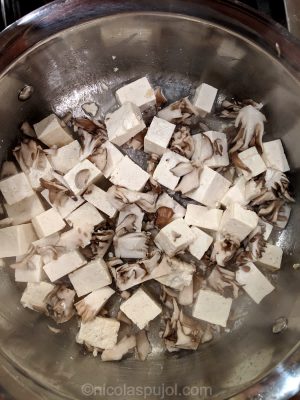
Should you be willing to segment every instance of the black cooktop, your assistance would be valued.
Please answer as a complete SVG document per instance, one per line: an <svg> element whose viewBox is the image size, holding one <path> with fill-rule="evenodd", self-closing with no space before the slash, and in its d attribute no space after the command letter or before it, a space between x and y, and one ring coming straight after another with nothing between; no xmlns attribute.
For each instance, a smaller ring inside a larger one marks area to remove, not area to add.
<svg viewBox="0 0 300 400"><path fill-rule="evenodd" d="M50 2L49 0L0 0L1 8L2 20L0 24L0 28L3 29L5 25L9 25L16 20L37 8L42 6ZM241 2L261 11L269 15L275 20L285 26L286 26L286 19L284 5L283 0L240 0Z"/></svg>

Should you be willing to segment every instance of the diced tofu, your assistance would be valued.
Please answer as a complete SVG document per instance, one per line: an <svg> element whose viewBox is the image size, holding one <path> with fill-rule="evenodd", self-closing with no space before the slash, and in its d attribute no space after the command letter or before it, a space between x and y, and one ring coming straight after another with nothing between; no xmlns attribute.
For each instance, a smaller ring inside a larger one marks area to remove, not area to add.
<svg viewBox="0 0 300 400"><path fill-rule="evenodd" d="M112 205L106 192L94 185L91 185L88 189L83 196L85 200L92 204L93 205L98 209L107 215L112 219L115 215L117 211Z"/></svg>
<svg viewBox="0 0 300 400"><path fill-rule="evenodd" d="M156 105L156 97L154 91L146 77L144 77L137 80L122 87L116 91L116 96L118 101L121 105L127 102L130 102L134 104L138 107L143 111L152 106Z"/></svg>
<svg viewBox="0 0 300 400"><path fill-rule="evenodd" d="M255 264L259 267L262 267L271 271L276 271L280 269L283 254L283 250L279 247L278 246L267 243L262 255L262 257L257 260Z"/></svg>
<svg viewBox="0 0 300 400"><path fill-rule="evenodd" d="M230 187L230 188L222 199L221 204L226 207L230 206L233 203L237 203L243 206L247 204L248 202L246 196L246 182L247 182L244 176L243 175L239 177L238 177L234 183L232 187Z"/></svg>
<svg viewBox="0 0 300 400"><path fill-rule="evenodd" d="M100 289L98 289L92 292L86 296L81 300L74 305L77 309L78 312L83 306L84 308L84 313L80 314L84 320L85 314L88 314L97 315L101 309L105 304L110 297L116 292L108 286Z"/></svg>
<svg viewBox="0 0 300 400"><path fill-rule="evenodd" d="M48 189L46 189L41 192L41 194L52 207L56 209L62 218L66 218L72 212L84 203L84 199L82 197L78 196L75 198L67 198L66 201L61 204L52 204L49 199L49 193Z"/></svg>
<svg viewBox="0 0 300 400"><path fill-rule="evenodd" d="M38 139L49 147L54 146L61 147L70 143L73 141L72 135L71 135L69 130L66 126L62 126L62 123L56 115L52 114L42 120L38 123L34 125L34 129L36 133Z"/></svg>
<svg viewBox="0 0 300 400"><path fill-rule="evenodd" d="M262 157L267 167L279 170L283 172L286 172L290 170L290 169L284 150L282 143L280 139L279 139L263 143L263 152Z"/></svg>
<svg viewBox="0 0 300 400"><path fill-rule="evenodd" d="M120 322L114 319L110 318L97 317L93 320L88 322L81 322L80 329L76 338L77 343L81 344L85 344L99 349L109 349L113 347L117 342L118 333L120 326Z"/></svg>
<svg viewBox="0 0 300 400"><path fill-rule="evenodd" d="M93 205L89 203L85 203L71 213L66 219L67 223L72 226L75 227L80 227L83 225L89 225L94 226L98 225L104 221L105 220L99 212Z"/></svg>
<svg viewBox="0 0 300 400"><path fill-rule="evenodd" d="M149 174L136 164L126 155L117 165L115 169L111 174L110 181L115 185L127 188L127 189L135 191L141 191L144 187L150 176Z"/></svg>
<svg viewBox="0 0 300 400"><path fill-rule="evenodd" d="M86 224L82 224L81 227L76 227L62 233L59 240L57 244L58 247L62 247L66 251L70 251L75 250L80 247L83 248L87 246L91 243L91 239L94 228L93 226Z"/></svg>
<svg viewBox="0 0 300 400"><path fill-rule="evenodd" d="M265 240L267 241L269 238L271 234L273 229L273 225L272 225L269 223L261 219L259 219L259 224L263 226L265 230L263 235Z"/></svg>
<svg viewBox="0 0 300 400"><path fill-rule="evenodd" d="M189 163L188 159L174 152L167 150L163 155L153 174L153 178L162 185L172 190L174 190L178 184L180 177L178 177L171 172L171 169L178 165L180 163Z"/></svg>
<svg viewBox="0 0 300 400"><path fill-rule="evenodd" d="M117 145L121 146L133 137L140 132L145 129L146 126L143 120L141 112L139 108L135 104L127 102L114 112L106 116L105 123L106 124L108 137L111 142Z"/></svg>
<svg viewBox="0 0 300 400"><path fill-rule="evenodd" d="M260 303L263 298L272 292L275 288L253 263L249 262L246 266L240 268L236 273L236 280L243 288L248 295L258 304Z"/></svg>
<svg viewBox="0 0 300 400"><path fill-rule="evenodd" d="M62 147L58 148L54 154L48 155L48 158L54 170L55 170L62 174L66 174L69 170L76 166L80 161L80 152L81 148L79 143L76 139L70 143Z"/></svg>
<svg viewBox="0 0 300 400"><path fill-rule="evenodd" d="M176 125L169 122L165 120L160 118L154 117L144 139L144 151L147 153L153 153L161 156L166 151L172 136L176 127Z"/></svg>
<svg viewBox="0 0 300 400"><path fill-rule="evenodd" d="M31 257L29 266L28 264L26 269L16 268L15 271L15 281L18 282L41 282L43 279L44 275L42 257L36 254Z"/></svg>
<svg viewBox="0 0 300 400"><path fill-rule="evenodd" d="M247 170L242 169L242 171L247 181L254 177L266 171L267 169L266 165L256 149L257 148L253 146L242 152L238 154L239 159L249 168L251 172L245 171Z"/></svg>
<svg viewBox="0 0 300 400"><path fill-rule="evenodd" d="M134 224L135 231L137 232L141 232L142 228L142 224L144 216L144 213L137 205L133 204L129 204L122 209L119 214L117 225L118 226L123 222L128 215L135 215L136 217Z"/></svg>
<svg viewBox="0 0 300 400"><path fill-rule="evenodd" d="M199 229L195 227L191 228L195 235L195 239L189 246L189 252L195 257L199 260L201 259L212 243L214 238Z"/></svg>
<svg viewBox="0 0 300 400"><path fill-rule="evenodd" d="M148 323L159 315L162 311L161 306L140 287L130 298L121 304L120 309L133 323L137 325L139 329L144 329Z"/></svg>
<svg viewBox="0 0 300 400"><path fill-rule="evenodd" d="M169 272L163 275L158 276L154 276L155 280L166 286L170 287L176 290L183 290L183 288L189 286L193 279L193 275L195 271L195 267L191 264L176 258L172 258L164 257L159 266L159 270L162 271L164 270Z"/></svg>
<svg viewBox="0 0 300 400"><path fill-rule="evenodd" d="M241 241L245 239L258 224L258 217L256 213L252 211L247 210L238 204L234 202L223 214L222 221L221 219L220 229L222 233L227 234Z"/></svg>
<svg viewBox="0 0 300 400"><path fill-rule="evenodd" d="M156 210L161 207L167 207L172 209L174 213L172 219L182 218L184 217L186 213L186 209L165 192L163 192L159 197L157 200L156 205Z"/></svg>
<svg viewBox="0 0 300 400"><path fill-rule="evenodd" d="M64 177L66 182L72 191L75 195L79 195L83 193L87 188L87 187L101 179L102 175L101 171L92 163L87 159L74 166Z"/></svg>
<svg viewBox="0 0 300 400"><path fill-rule="evenodd" d="M29 197L33 196L34 193L26 176L23 172L9 177L1 181L0 182L0 189L8 205L12 205L21 201Z"/></svg>
<svg viewBox="0 0 300 400"><path fill-rule="evenodd" d="M60 238L60 234L58 233L54 233L54 234L47 237L36 240L32 242L32 245L37 249L43 247L51 246L55 246L58 242Z"/></svg>
<svg viewBox="0 0 300 400"><path fill-rule="evenodd" d="M21 303L24 308L28 308L40 312L46 311L46 306L45 299L48 294L56 287L52 284L47 282L40 282L38 283L28 283L26 288L22 295L21 299Z"/></svg>
<svg viewBox="0 0 300 400"><path fill-rule="evenodd" d="M24 255L28 250L32 242L38 239L31 223L27 223L29 224L24 224L0 229L0 244L1 242L0 251L0 258L19 256Z"/></svg>
<svg viewBox="0 0 300 400"><path fill-rule="evenodd" d="M101 259L97 259L90 262L83 267L69 274L69 278L76 292L78 297L80 297L93 291L102 288L111 284L112 280L111 276L108 270L106 263Z"/></svg>
<svg viewBox="0 0 300 400"><path fill-rule="evenodd" d="M196 318L219 326L226 327L232 304L232 298L226 298L217 293L213 292L209 290L200 290L196 299L192 313L192 316Z"/></svg>
<svg viewBox="0 0 300 400"><path fill-rule="evenodd" d="M52 283L55 281L70 273L84 265L86 262L83 256L79 252L75 250L62 255L55 260L48 263L44 266L44 270Z"/></svg>
<svg viewBox="0 0 300 400"><path fill-rule="evenodd" d="M204 165L215 168L219 167L228 166L229 164L228 149L227 138L225 134L221 132L211 131L206 131L208 132L197 134L192 136L195 146L195 150L192 159L196 161L200 161L204 163ZM210 143L214 143L215 147L219 149L219 153L213 152L215 153L211 156L212 147Z"/></svg>
<svg viewBox="0 0 300 400"><path fill-rule="evenodd" d="M112 173L119 163L124 157L124 156L111 142L107 140L102 146L102 148L105 148L107 152L107 159L105 168L102 171L103 175L108 179L109 179Z"/></svg>
<svg viewBox="0 0 300 400"><path fill-rule="evenodd" d="M173 221L160 230L160 231L156 236L154 240L157 246L163 250L168 256L173 257L177 253L185 249L192 243L194 239L194 235L193 231L189 228L188 224L181 218Z"/></svg>
<svg viewBox="0 0 300 400"><path fill-rule="evenodd" d="M192 225L201 228L217 231L219 230L220 225L223 213L223 211L219 209L210 209L207 207L192 204L188 204L186 213L185 220L188 225Z"/></svg>
<svg viewBox="0 0 300 400"><path fill-rule="evenodd" d="M32 223L37 234L39 238L47 237L61 230L66 226L65 222L57 211L53 208L52 208L32 218Z"/></svg>
<svg viewBox="0 0 300 400"><path fill-rule="evenodd" d="M13 225L17 225L25 223L30 221L34 217L40 214L45 210L38 196L35 193L34 195L12 205L4 204L5 209L9 218L11 218Z"/></svg>
<svg viewBox="0 0 300 400"><path fill-rule="evenodd" d="M219 173L206 166L205 166L202 171L200 175L200 183L198 188L186 194L186 196L207 206L214 208L219 205L219 203L222 199L228 190L232 183L226 179Z"/></svg>
<svg viewBox="0 0 300 400"><path fill-rule="evenodd" d="M217 95L218 89L215 88L205 83L203 83L198 87L197 87L192 103L199 112L202 117L204 117L209 113L210 113L214 104Z"/></svg>

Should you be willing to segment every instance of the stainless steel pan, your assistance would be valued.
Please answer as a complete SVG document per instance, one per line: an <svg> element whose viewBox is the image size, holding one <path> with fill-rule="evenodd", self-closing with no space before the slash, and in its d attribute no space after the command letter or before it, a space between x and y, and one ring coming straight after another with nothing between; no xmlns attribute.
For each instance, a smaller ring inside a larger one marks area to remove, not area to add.
<svg viewBox="0 0 300 400"><path fill-rule="evenodd" d="M97 100L104 112L114 104L114 90L128 80L147 74L153 82L163 85L169 98L174 99L188 94L198 82L203 80L219 88L222 92L245 98L252 97L265 102L268 116L267 134L269 138L282 138L292 167L291 177L298 197L300 185L299 173L300 159L300 44L280 26L249 9L241 7L237 2L182 0L163 1L147 0L132 1L128 0L66 0L52 3L18 21L0 35L0 119L1 123L0 138L1 159L5 159L9 148L15 143L21 120L37 121L52 110L61 116L70 108L81 114L81 104L88 100ZM230 332L192 354L187 352L173 355L154 354L152 358L143 363L127 359L119 363L102 363L96 358L83 356L74 340L77 329L76 324L71 323L64 327L62 333L55 335L48 328L45 318L35 313L23 310L19 304L20 292L6 268L0 271L0 380L4 388L16 399L83 399L82 386L87 383L100 387L104 385L165 386L177 384L179 392L184 386L211 387L211 391L203 389L198 395L187 395L180 398L200 398L210 394L215 398L226 398L234 396L241 398L286 399L300 388L300 272L291 267L300 260L299 228L300 224L299 201L296 202L288 228L273 238L284 248L285 254L282 271L278 275L278 288L259 306L251 306L247 317ZM289 319L288 329L277 335L272 334L272 326L275 319L283 315ZM26 83L34 86L34 94L28 102L19 103L17 93ZM123 394L122 398L136 399L140 396Z"/></svg>

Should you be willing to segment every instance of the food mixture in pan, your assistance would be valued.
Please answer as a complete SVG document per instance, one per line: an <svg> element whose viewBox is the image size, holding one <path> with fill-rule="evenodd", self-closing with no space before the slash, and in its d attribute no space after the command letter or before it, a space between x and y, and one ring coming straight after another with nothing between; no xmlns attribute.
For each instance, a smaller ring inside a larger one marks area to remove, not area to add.
<svg viewBox="0 0 300 400"><path fill-rule="evenodd" d="M266 121L263 105L252 100L225 99L217 106L218 90L203 82L193 94L170 104L160 87L153 88L147 78L143 77L118 89L115 94L119 107L105 117L104 121L99 120L99 106L92 102L82 105L82 118L74 118L71 112L61 119L52 114L32 126L27 122L22 124L20 141L2 166L0 185L3 207L0 223L0 256L14 271L15 280L22 288L21 303L24 307L43 314L62 325L73 318L78 320L78 332L75 340L104 361L121 359L132 353L138 359L145 360L151 352L151 336L159 336L167 351L196 350L204 343L211 341L217 332L228 329L236 300L240 295L249 296L254 303L259 303L268 295L277 296L268 274L278 271L281 267L282 249L270 241L272 230L284 229L288 221L293 200L289 192L288 163L280 139L263 142ZM223 131L212 131L207 126L207 118L212 114L226 123ZM156 319L161 329L152 329Z"/></svg>

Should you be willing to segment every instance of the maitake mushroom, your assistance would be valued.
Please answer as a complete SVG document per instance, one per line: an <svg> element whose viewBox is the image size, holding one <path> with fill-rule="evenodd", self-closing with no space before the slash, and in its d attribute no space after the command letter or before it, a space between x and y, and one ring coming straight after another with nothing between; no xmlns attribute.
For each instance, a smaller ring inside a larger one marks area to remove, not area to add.
<svg viewBox="0 0 300 400"><path fill-rule="evenodd" d="M226 234L223 236L222 234L218 234L217 238L214 244L212 253L211 257L213 261L216 261L218 265L223 266L224 266L232 259L239 248L240 246L240 241L236 238L230 236L230 235Z"/></svg>
<svg viewBox="0 0 300 400"><path fill-rule="evenodd" d="M148 338L145 330L140 330L136 335L136 354L138 359L142 361L146 360L147 356L151 353L152 348Z"/></svg>
<svg viewBox="0 0 300 400"><path fill-rule="evenodd" d="M191 158L193 154L195 149L195 145L192 136L190 132L190 128L185 126L183 126L173 134L170 145L170 149L176 153L177 153L189 159Z"/></svg>
<svg viewBox="0 0 300 400"><path fill-rule="evenodd" d="M152 192L143 193L112 185L108 190L107 193L111 203L114 207L120 211L128 204L132 204L134 203L145 211L149 213L154 213L156 209L155 210L155 205L157 198L158 194L151 191Z"/></svg>
<svg viewBox="0 0 300 400"><path fill-rule="evenodd" d="M246 150L249 146L256 146L261 155L263 151L262 143L262 139L264 132L264 122L266 122L265 116L259 110L255 108L251 105L249 105L242 108L239 113L236 119L235 124L236 128L240 128L236 136L233 141L234 146L230 149L230 153L234 153L238 151Z"/></svg>
<svg viewBox="0 0 300 400"><path fill-rule="evenodd" d="M13 153L21 168L23 172L28 172L32 169L36 169L42 171L46 168L47 164L47 158L45 153L35 140L25 138L18 146L13 149Z"/></svg>
<svg viewBox="0 0 300 400"><path fill-rule="evenodd" d="M200 325L200 322L184 314L182 310L180 310L177 303L173 297L173 312L171 318L167 318L166 325L163 336L167 350L170 352L178 351L179 349L196 350L198 347L202 337L203 331Z"/></svg>
<svg viewBox="0 0 300 400"><path fill-rule="evenodd" d="M155 193L161 193L162 190L160 185L157 181L153 179L153 174L159 161L159 156L156 154L152 153L147 161L147 171L150 175L150 177L149 182L152 189Z"/></svg>
<svg viewBox="0 0 300 400"><path fill-rule="evenodd" d="M106 166L107 162L107 149L102 147L102 145L107 139L106 135L100 134L93 135L83 130L80 134L81 153L80 160L88 159L97 166L100 170L104 170Z"/></svg>
<svg viewBox="0 0 300 400"><path fill-rule="evenodd" d="M63 285L56 285L54 289L47 295L45 299L47 311L47 315L54 319L58 323L63 323L68 321L72 318L75 313L74 304L75 291L67 288Z"/></svg>
<svg viewBox="0 0 300 400"><path fill-rule="evenodd" d="M168 121L172 123L174 123L178 124L184 122L185 120L193 115L198 115L198 112L189 100L188 97L186 97L182 99L171 104L158 112L158 117L159 117Z"/></svg>
<svg viewBox="0 0 300 400"><path fill-rule="evenodd" d="M226 289L230 289L233 297L236 298L238 297L239 286L235 279L235 273L227 269L216 266L212 271L211 273L207 279L207 283L209 287L223 295Z"/></svg>
<svg viewBox="0 0 300 400"><path fill-rule="evenodd" d="M251 255L253 260L256 260L263 256L262 255L267 243L268 242L264 239L265 227L264 225L259 223L257 226L250 234L247 238L247 243L246 250L250 252Z"/></svg>
<svg viewBox="0 0 300 400"><path fill-rule="evenodd" d="M115 232L113 230L109 229L97 229L92 233L91 237L90 244L80 251L90 260L95 258L98 257L104 257L109 248L112 243Z"/></svg>
<svg viewBox="0 0 300 400"><path fill-rule="evenodd" d="M175 189L175 191L185 194L195 189L199 186L200 179L200 175L202 171L202 166L196 162L180 162L169 171L177 177L180 177L181 179L179 183Z"/></svg>
<svg viewBox="0 0 300 400"><path fill-rule="evenodd" d="M255 109L259 110L263 107L263 103L258 103L251 99L241 100L243 101L236 100L234 99L228 100L227 99L222 102L222 108L223 108L220 114L220 117L223 118L236 119L241 109L246 106L250 105L254 107Z"/></svg>
<svg viewBox="0 0 300 400"><path fill-rule="evenodd" d="M62 206L67 202L69 198L73 198L75 197L73 193L71 192L69 188L68 188L59 181L57 179L49 180L43 179L45 178L40 178L40 183L42 188L48 190L48 194L49 202L54 206Z"/></svg>

